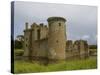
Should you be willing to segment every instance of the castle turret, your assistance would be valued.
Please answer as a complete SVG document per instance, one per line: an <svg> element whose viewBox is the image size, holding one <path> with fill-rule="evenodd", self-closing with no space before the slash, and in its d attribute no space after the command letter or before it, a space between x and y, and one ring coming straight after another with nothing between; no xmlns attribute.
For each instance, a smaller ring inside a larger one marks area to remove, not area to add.
<svg viewBox="0 0 100 75"><path fill-rule="evenodd" d="M29 29L28 28L28 23L26 21L25 25L26 29L25 27L24 34L24 55L22 55L26 58L24 59L29 59L30 52L31 50L30 51L31 46L30 48L31 45L30 44L31 38L30 40L31 36L30 38L31 34L31 30Z"/></svg>
<svg viewBox="0 0 100 75"><path fill-rule="evenodd" d="M65 27L66 29L65 24L66 20L64 18L60 17L51 17L47 19L49 27L48 43L49 51L48 58L51 59L56 59L60 60L61 58L61 60L65 59L65 55L66 43L66 32Z"/></svg>
<svg viewBox="0 0 100 75"><path fill-rule="evenodd" d="M25 25L26 25L26 29L28 29L28 22L26 22Z"/></svg>

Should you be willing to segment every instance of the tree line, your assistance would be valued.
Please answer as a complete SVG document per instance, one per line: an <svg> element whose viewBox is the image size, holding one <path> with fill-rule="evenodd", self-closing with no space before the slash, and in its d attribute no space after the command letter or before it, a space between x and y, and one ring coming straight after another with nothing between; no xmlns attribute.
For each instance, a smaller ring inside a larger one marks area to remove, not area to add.
<svg viewBox="0 0 100 75"><path fill-rule="evenodd" d="M22 49L23 48L24 36L22 35L18 35L16 38L16 40L14 40L14 48L17 49ZM89 45L89 49L97 49L97 45Z"/></svg>

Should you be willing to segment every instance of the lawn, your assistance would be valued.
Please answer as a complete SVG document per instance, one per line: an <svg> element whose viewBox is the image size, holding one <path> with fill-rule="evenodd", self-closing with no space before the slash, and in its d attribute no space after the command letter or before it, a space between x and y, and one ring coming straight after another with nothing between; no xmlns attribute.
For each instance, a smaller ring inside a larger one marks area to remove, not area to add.
<svg viewBox="0 0 100 75"><path fill-rule="evenodd" d="M45 72L56 71L60 71L75 70L90 69L96 69L97 67L97 62L96 58L92 57L94 58L85 59L69 61L64 61L59 63L53 64L48 64L47 66L38 64L37 63L27 62L29 61L16 60L14 64L14 73L28 73L41 72Z"/></svg>

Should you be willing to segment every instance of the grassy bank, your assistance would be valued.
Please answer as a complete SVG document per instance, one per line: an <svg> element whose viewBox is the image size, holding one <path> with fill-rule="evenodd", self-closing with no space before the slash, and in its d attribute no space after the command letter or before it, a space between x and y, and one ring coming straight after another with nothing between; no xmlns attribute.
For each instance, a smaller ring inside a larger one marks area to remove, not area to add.
<svg viewBox="0 0 100 75"><path fill-rule="evenodd" d="M27 73L32 72L30 73L35 72L43 72L54 71L58 71L73 70L88 69L93 69L97 68L97 62L96 58L91 58L84 60L80 60L66 61L55 64L49 64L46 66L35 63L28 62L22 61L17 61L19 60L15 61L14 72L17 73Z"/></svg>

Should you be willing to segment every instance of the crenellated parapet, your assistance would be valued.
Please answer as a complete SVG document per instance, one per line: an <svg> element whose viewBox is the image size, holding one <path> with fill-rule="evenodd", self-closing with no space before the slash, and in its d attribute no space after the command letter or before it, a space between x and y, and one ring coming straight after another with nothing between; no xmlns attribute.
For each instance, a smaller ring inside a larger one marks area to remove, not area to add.
<svg viewBox="0 0 100 75"><path fill-rule="evenodd" d="M34 22L31 26L30 30L31 29L35 29L34 30L40 29L41 26L38 24Z"/></svg>

